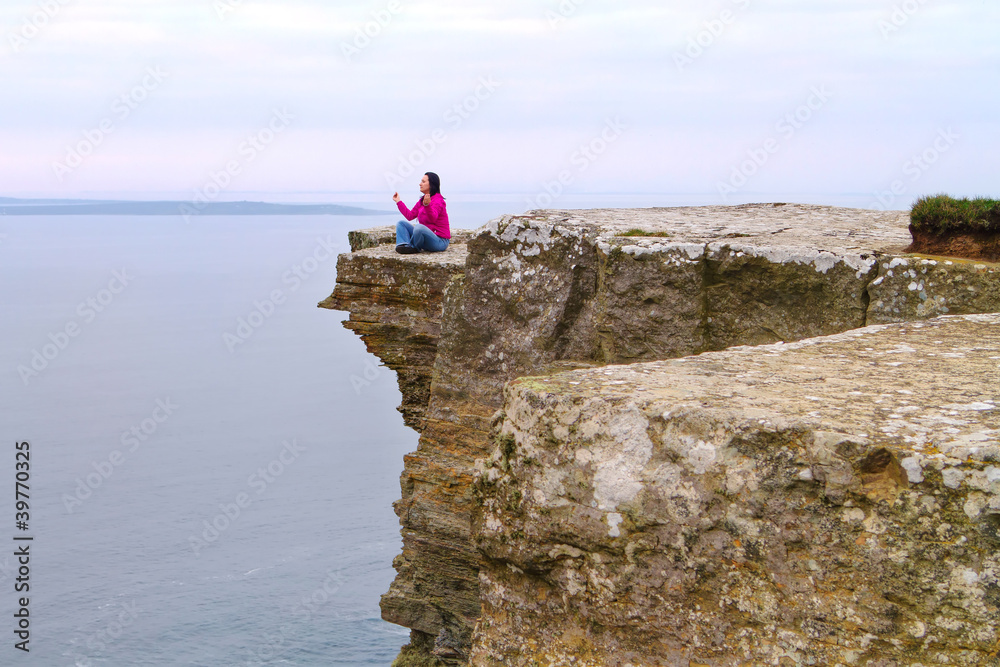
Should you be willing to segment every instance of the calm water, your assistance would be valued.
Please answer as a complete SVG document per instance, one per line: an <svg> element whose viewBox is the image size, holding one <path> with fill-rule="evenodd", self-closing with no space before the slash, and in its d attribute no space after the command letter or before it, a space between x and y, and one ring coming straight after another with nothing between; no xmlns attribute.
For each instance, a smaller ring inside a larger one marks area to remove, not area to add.
<svg viewBox="0 0 1000 667"><path fill-rule="evenodd" d="M4 443L0 460L0 554L0 664L49 665L387 665L407 638L405 630L379 620L378 599L392 579L391 559L399 551L398 522L392 511L403 454L415 448L416 434L402 425L395 379L340 322L345 314L315 307L334 287L336 260L324 249L331 241L346 250L346 230L392 221L381 217L202 218L186 225L180 218L0 218L0 434ZM32 535L30 568L30 655L14 650L14 533ZM26 534L14 529L14 440L31 444L30 523ZM236 335L240 317L259 325L239 344L227 343L223 334ZM31 368L34 350L53 358L35 375L20 375L17 367ZM257 302L268 317L250 317ZM280 289L280 305L265 304Z"/></svg>
<svg viewBox="0 0 1000 667"><path fill-rule="evenodd" d="M390 562L401 546L393 509L404 453L415 449L417 435L402 425L395 376L364 351L363 343L340 325L346 314L315 308L335 286L335 252L345 252L347 230L393 222L395 217L198 217L196 219L136 217L0 217L0 489L0 583L0 665L388 665L407 638L407 630L380 621L378 601L394 575ZM15 650L16 572L13 536L30 536L30 654ZM13 492L16 440L31 445L29 530L16 530ZM521 211L525 206L511 202L451 204L454 227L475 227L499 213ZM661 203L644 196L564 202L561 206L645 206Z"/></svg>

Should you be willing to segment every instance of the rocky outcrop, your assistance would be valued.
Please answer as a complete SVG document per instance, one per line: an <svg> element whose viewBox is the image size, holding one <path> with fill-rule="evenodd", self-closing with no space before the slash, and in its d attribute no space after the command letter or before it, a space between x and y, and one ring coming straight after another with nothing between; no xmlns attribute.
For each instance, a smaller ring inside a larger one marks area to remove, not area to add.
<svg viewBox="0 0 1000 667"><path fill-rule="evenodd" d="M1000 636L1000 315L952 317L902 325L883 325L798 343L739 348L676 360L608 367L513 380L506 388L503 417L492 456L480 463L477 489L482 505L472 532L484 557L480 571L482 616L473 641L472 665L635 665L995 665Z"/></svg>
<svg viewBox="0 0 1000 667"><path fill-rule="evenodd" d="M395 228L386 226L348 233L352 252L339 257L336 293L319 304L320 307L348 311L351 317L344 326L361 336L369 351L377 355L385 365L396 372L403 400L400 410L407 425L420 430L428 400L432 369L440 333L442 301L445 287L452 276L464 270L466 250L465 241L472 233L460 230L450 251L439 255L414 255L405 257L394 252Z"/></svg>
<svg viewBox="0 0 1000 667"><path fill-rule="evenodd" d="M415 630L405 659L452 662L514 660L481 624L473 651L473 633L485 600L490 624L494 608L509 616L489 578L495 564L508 565L506 554L472 535L473 515L492 500L487 486L478 501L472 492L476 462L493 453L506 384L517 377L550 375L573 369L670 359L734 346L788 342L855 329L872 323L999 309L996 267L903 256L909 237L904 214L793 205L626 210L546 211L498 218L441 254L402 256L392 253L390 230L353 234L351 252L338 260L338 288L323 305L352 313L346 325L361 334L369 349L399 373L405 419L421 433L419 448L404 459L401 499L395 506L403 527L403 553L393 561L399 575L382 601L383 618ZM481 592L480 567L487 562L487 589ZM911 289L910 270L925 278ZM507 646L531 656L530 645ZM617 549L610 540L598 549Z"/></svg>
<svg viewBox="0 0 1000 667"><path fill-rule="evenodd" d="M952 313L979 313L1000 311L1000 266L967 259L938 257L910 256L887 258L881 260L878 277L867 286L871 301L868 311L867 321L871 324L917 320Z"/></svg>

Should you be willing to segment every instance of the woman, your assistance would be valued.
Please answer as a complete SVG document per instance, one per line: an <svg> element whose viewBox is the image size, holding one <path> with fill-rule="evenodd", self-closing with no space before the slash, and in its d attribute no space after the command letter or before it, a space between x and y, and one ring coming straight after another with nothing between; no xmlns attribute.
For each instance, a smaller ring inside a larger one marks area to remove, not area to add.
<svg viewBox="0 0 1000 667"><path fill-rule="evenodd" d="M444 197L440 193L440 180L438 175L428 171L422 178L419 185L423 198L415 204L412 210L408 209L399 197L398 192L393 194L393 200L404 217L410 221L417 219L419 224L412 224L406 221L397 222L396 236L397 240L396 252L403 254L411 254L424 250L430 252L444 251L450 243L450 232L449 221Z"/></svg>

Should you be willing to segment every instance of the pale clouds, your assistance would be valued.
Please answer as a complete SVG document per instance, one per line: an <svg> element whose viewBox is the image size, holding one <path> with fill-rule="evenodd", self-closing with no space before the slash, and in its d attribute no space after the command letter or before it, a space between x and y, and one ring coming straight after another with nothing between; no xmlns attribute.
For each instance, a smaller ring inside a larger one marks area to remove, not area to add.
<svg viewBox="0 0 1000 667"><path fill-rule="evenodd" d="M384 190L384 173L417 141L445 123L447 110L473 92L481 77L493 77L503 85L448 136L428 166L445 175L451 191L532 193L611 117L622 117L630 129L571 186L579 191L712 192L752 150L773 134L775 122L818 85L832 90L831 102L754 176L745 197L771 192L873 192L895 177L911 152L922 149L941 127L952 126L964 137L920 182L919 188L973 194L993 186L988 161L1000 146L996 115L1000 54L994 35L1000 7L975 0L816 0L715 0L707 2L589 0L481 2L398 0L399 8L354 58L344 58L343 47L387 8L388 0L345 2L245 0L13 0L0 7L0 69L6 87L0 121L2 195L46 192L60 196L90 191L183 191L193 188L277 107L290 109L298 120L241 178L238 190ZM52 164L106 115L114 99L149 67L163 67L171 77L62 183L53 174ZM15 53L11 41L47 2L59 8ZM699 56L679 71L675 57L700 40ZM733 13L722 31L714 22L725 10Z"/></svg>

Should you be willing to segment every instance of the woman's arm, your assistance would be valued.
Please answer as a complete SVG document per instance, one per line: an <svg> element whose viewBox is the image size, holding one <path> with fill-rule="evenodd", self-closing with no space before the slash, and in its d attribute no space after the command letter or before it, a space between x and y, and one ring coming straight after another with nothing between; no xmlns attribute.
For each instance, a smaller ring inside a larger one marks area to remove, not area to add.
<svg viewBox="0 0 1000 667"><path fill-rule="evenodd" d="M412 211L406 207L406 206L401 200L396 202L399 210L402 215L409 221L414 220L417 216L418 206L420 206L420 201L415 205Z"/></svg>

